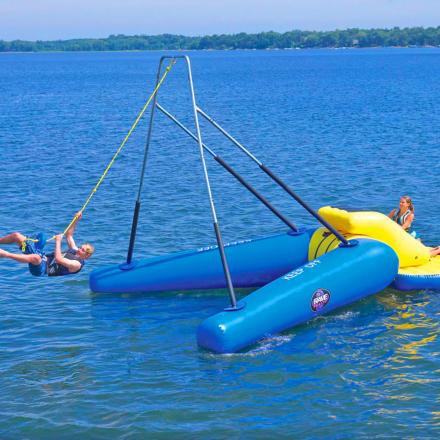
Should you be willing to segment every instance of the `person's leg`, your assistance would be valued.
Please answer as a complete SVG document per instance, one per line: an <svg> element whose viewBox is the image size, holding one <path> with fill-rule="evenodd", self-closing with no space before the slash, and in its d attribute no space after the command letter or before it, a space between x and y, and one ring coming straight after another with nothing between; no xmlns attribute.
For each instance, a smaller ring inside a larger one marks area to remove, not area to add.
<svg viewBox="0 0 440 440"><path fill-rule="evenodd" d="M4 250L0 249L0 258L8 258L21 263L26 263L30 264L37 265L41 264L42 260L41 256L37 254L23 254L25 255L11 253Z"/></svg>
<svg viewBox="0 0 440 440"><path fill-rule="evenodd" d="M3 237L0 237L0 244L12 244L14 243L20 246L26 239L24 235L19 232L14 232L12 233L7 235Z"/></svg>
<svg viewBox="0 0 440 440"><path fill-rule="evenodd" d="M432 248L430 251L431 258L432 257L439 255L440 255L440 246L439 246Z"/></svg>

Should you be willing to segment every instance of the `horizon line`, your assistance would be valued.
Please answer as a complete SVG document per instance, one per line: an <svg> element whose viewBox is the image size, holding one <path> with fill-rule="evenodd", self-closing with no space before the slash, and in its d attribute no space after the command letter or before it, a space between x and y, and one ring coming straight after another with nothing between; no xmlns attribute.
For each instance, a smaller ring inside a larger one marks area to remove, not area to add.
<svg viewBox="0 0 440 440"><path fill-rule="evenodd" d="M342 29L338 28L331 30L321 30L293 29L286 31L274 31L272 30L248 33L243 31L234 33L218 33L199 35L188 35L177 33L143 34L111 34L105 37L87 37L61 38L45 40L39 39L32 40L16 38L11 40L0 39L0 41L6 42L8 43L17 41L28 42L50 42L61 41L84 40L103 40L111 38L132 37L150 37L175 36L189 38L200 38L216 36L234 36L244 34L248 35L271 34L276 34L281 35L296 32L306 33L310 32L315 33L322 33L343 32L355 30L356 31L388 31L397 30L420 29L426 30L431 29L439 29L440 25L435 26L408 26L402 27L398 26L388 27L373 27L369 28L355 27L351 27Z"/></svg>

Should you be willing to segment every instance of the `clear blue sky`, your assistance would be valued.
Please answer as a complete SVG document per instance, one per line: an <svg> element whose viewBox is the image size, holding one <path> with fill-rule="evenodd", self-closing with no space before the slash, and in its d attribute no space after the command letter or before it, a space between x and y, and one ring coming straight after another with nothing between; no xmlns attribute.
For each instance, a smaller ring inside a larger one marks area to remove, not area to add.
<svg viewBox="0 0 440 440"><path fill-rule="evenodd" d="M215 0L15 0L0 0L0 39L8 40L17 39L60 39L88 37L105 37L111 34L157 34L164 33L181 34L193 36L219 33L256 32L272 30L280 32L294 29L313 30L332 30L338 28L359 27L368 28L377 27L436 26L440 25L440 0Z"/></svg>

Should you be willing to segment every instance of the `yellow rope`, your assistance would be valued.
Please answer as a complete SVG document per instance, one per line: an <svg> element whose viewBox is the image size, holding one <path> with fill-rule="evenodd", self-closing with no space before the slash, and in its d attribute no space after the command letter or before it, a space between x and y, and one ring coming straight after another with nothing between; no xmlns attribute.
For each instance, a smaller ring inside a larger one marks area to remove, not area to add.
<svg viewBox="0 0 440 440"><path fill-rule="evenodd" d="M89 203L91 199L96 192L99 187L121 151L136 127L149 105L161 86L173 65L175 64L176 60L173 58L167 68L151 95L143 107L118 149L109 163L107 167L97 183L91 192L86 201L80 210L65 229L62 235L65 235L68 230L75 222L78 218L78 214L83 212ZM38 240L27 238L25 239L31 241L38 242ZM48 241L55 239L55 235L47 240Z"/></svg>

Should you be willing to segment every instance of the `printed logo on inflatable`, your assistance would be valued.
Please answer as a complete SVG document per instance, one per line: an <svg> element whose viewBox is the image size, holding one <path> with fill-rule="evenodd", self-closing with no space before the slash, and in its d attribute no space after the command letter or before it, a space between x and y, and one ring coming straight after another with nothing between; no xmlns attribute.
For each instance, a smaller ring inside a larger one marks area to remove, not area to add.
<svg viewBox="0 0 440 440"><path fill-rule="evenodd" d="M318 288L314 293L311 300L311 307L314 312L318 312L326 306L330 299L330 292L327 290L322 288Z"/></svg>

